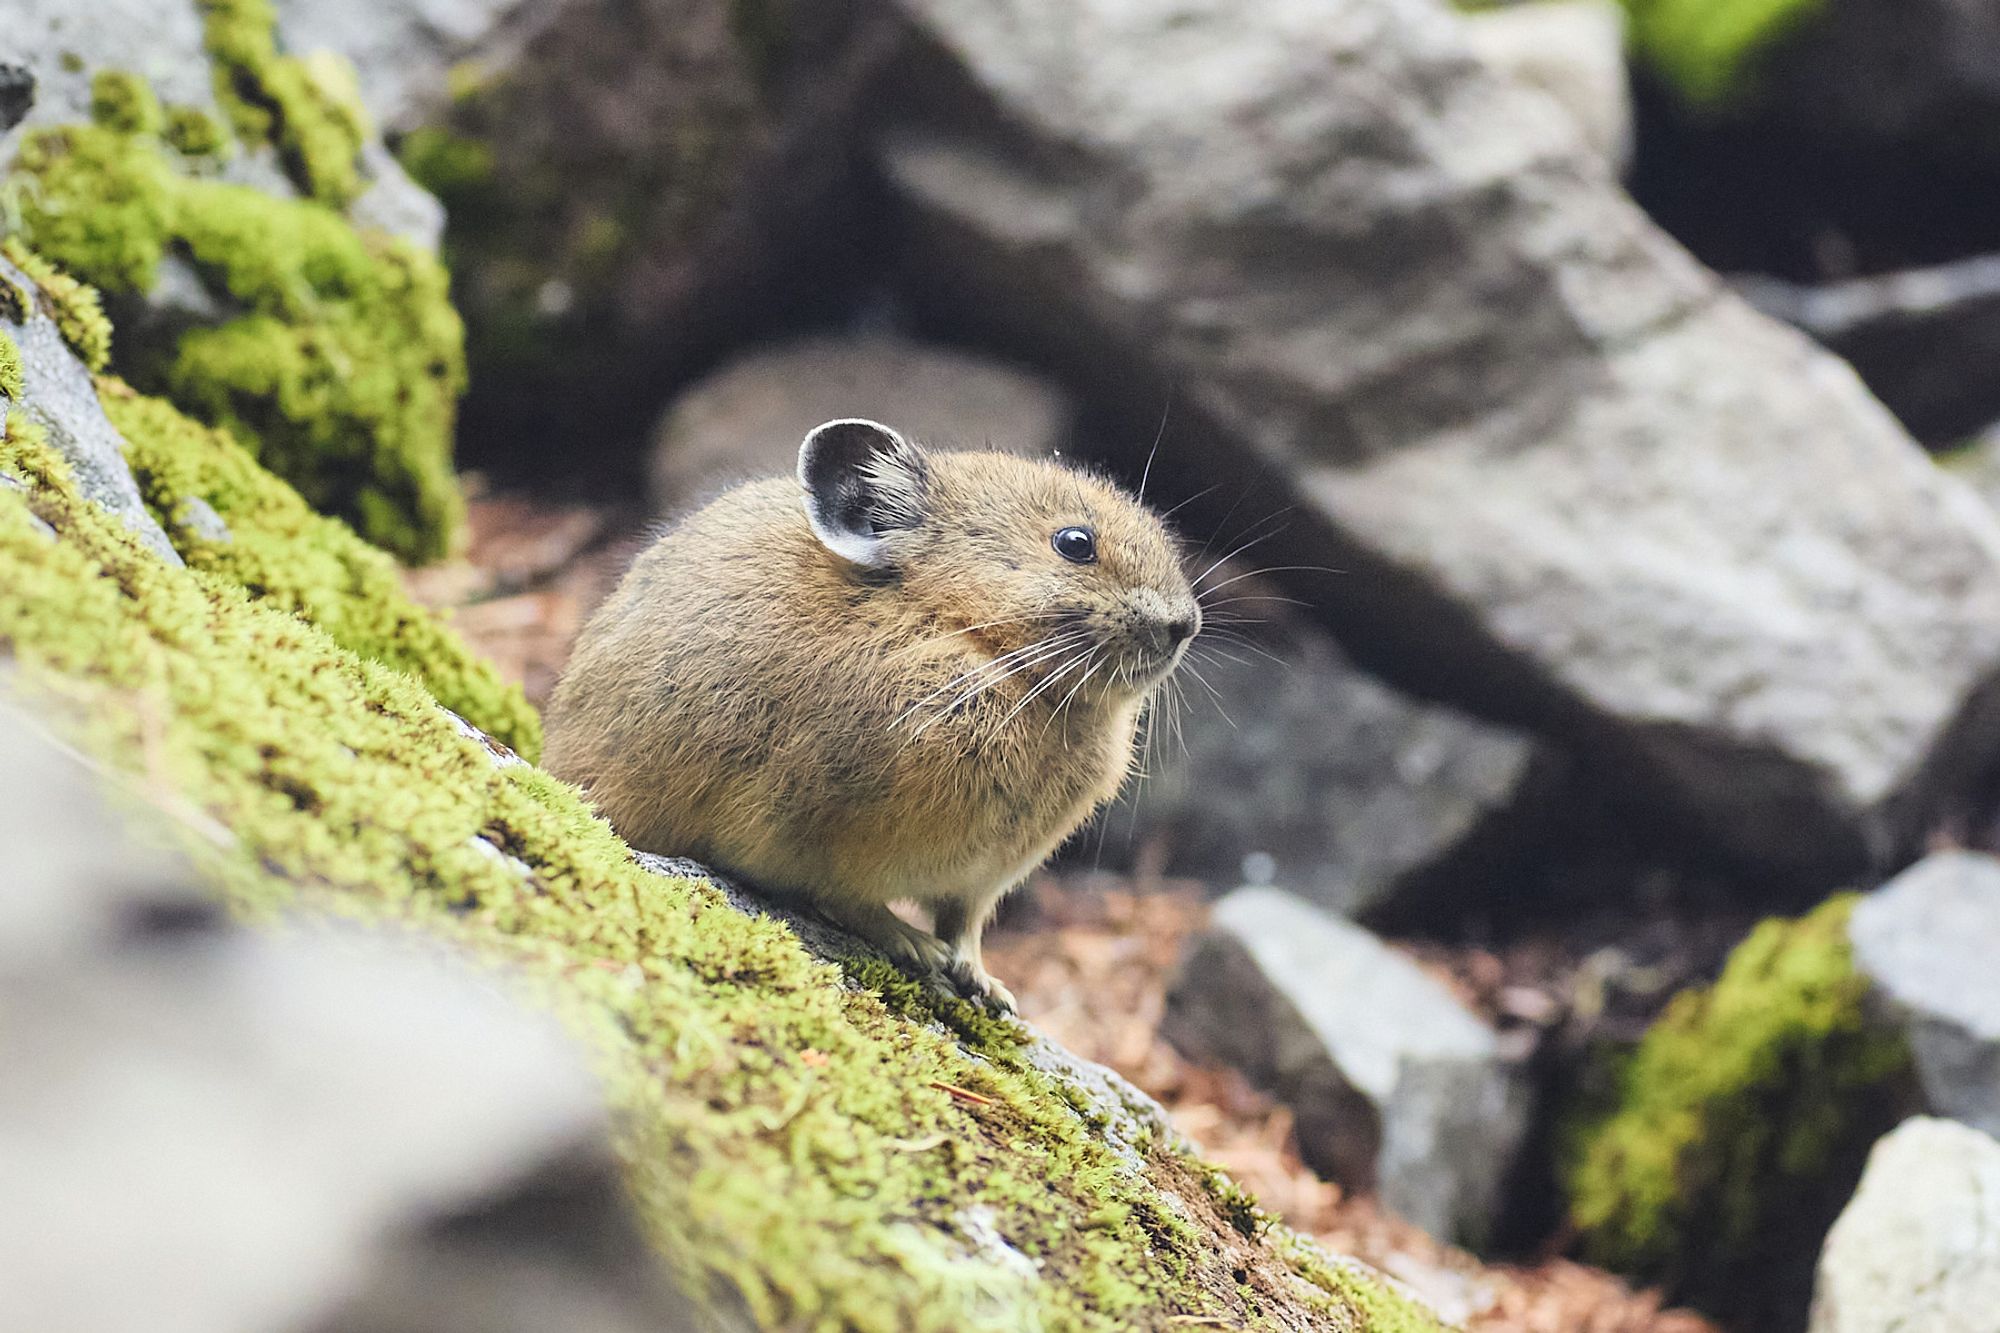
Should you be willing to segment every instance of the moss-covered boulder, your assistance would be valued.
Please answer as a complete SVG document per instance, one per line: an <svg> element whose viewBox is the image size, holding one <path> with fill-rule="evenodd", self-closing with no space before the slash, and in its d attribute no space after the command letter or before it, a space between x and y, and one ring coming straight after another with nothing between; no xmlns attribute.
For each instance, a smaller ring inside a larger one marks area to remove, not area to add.
<svg viewBox="0 0 2000 1333"><path fill-rule="evenodd" d="M1847 930L1853 899L1836 898L1802 919L1765 921L1736 949L1714 986L1680 994L1635 1049L1618 1061L1605 1107L1582 1117L1571 1138L1567 1181L1573 1222L1592 1261L1655 1282L1748 1328L1775 1329L1798 1325L1810 1298L1811 1268L1821 1240L1859 1178L1868 1147L1911 1106L1910 1058L1899 1032L1871 1013L1868 982L1856 972Z"/></svg>
<svg viewBox="0 0 2000 1333"><path fill-rule="evenodd" d="M104 293L121 328L113 367L127 379L228 432L321 511L348 519L366 538L407 559L429 559L450 549L463 516L450 465L456 406L465 381L462 327L448 300L446 273L425 244L424 208L435 209L374 140L350 70L336 58L281 53L268 0L169 0L85 26L65 26L36 0L0 0L0 28L22 36L39 92L27 123L0 140L0 228Z"/></svg>
<svg viewBox="0 0 2000 1333"><path fill-rule="evenodd" d="M84 721L73 740L168 814L210 881L240 916L255 921L282 910L422 927L510 970L587 1046L613 1105L628 1180L656 1243L695 1298L719 1314L766 1327L906 1330L1119 1329L1187 1324L1408 1333L1440 1326L1383 1279L1321 1253L1275 1224L1175 1136L1156 1107L1107 1072L1073 1060L1023 1026L935 996L845 938L761 910L688 866L642 864L569 788L493 746L441 707L429 683L369 650L356 607L322 598L323 553L283 598L257 580L330 535L285 502L228 439L103 380L104 406L125 432L148 505L179 544L185 563L164 559L81 491L69 462L27 411L9 411L0 453L0 643L23 689L63 698ZM204 507L253 552L229 552Z"/></svg>
<svg viewBox="0 0 2000 1333"><path fill-rule="evenodd" d="M417 678L437 700L528 758L539 753L540 722L518 687L507 684L431 613L415 604L401 588L394 562L338 520L315 513L291 487L258 465L229 432L193 421L164 399L142 395L118 378L90 373L111 334L93 292L17 244L0 245L0 371L11 357L17 375L0 374L0 416L12 441L30 441L60 458L77 493L163 560L198 571L279 611L307 619L343 649Z"/></svg>
<svg viewBox="0 0 2000 1333"><path fill-rule="evenodd" d="M847 250L876 231L855 209L850 128L865 81L896 49L867 6L772 0L645 0L612 7L580 0L538 0L504 16L507 32L529 31L526 42L487 41L472 58L449 62L436 52L423 74L408 68L412 57L362 60L370 29L419 7L393 0L370 0L372 26L338 19L335 6L298 4L300 31L324 28L327 41L353 43L406 167L447 204L446 248L475 373L466 416L482 446L536 461L550 431L595 450L636 458L647 429L672 390L750 328L791 319L852 262Z"/></svg>

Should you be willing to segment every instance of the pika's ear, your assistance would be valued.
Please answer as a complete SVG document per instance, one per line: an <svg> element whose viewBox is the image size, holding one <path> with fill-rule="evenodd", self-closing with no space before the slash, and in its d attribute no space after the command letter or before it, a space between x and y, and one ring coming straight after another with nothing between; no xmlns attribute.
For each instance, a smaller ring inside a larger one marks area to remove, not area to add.
<svg viewBox="0 0 2000 1333"><path fill-rule="evenodd" d="M928 467L922 451L887 426L859 418L828 421L807 434L799 452L798 475L805 492L807 512L814 532L828 549L857 565L874 568L887 564L884 535L894 530L916 527L923 520L928 486Z"/></svg>

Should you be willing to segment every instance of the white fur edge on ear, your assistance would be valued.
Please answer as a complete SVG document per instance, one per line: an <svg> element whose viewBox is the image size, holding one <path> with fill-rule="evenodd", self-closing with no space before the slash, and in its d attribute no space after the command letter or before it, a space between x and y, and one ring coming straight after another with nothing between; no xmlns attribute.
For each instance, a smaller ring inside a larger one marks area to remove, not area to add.
<svg viewBox="0 0 2000 1333"><path fill-rule="evenodd" d="M822 423L805 436L798 455L797 476L804 493L807 516L815 535L833 553L857 565L868 568L878 568L885 563L883 539L871 533L843 525L825 503L821 488L810 475L815 458L828 433L850 427L860 427L888 438L895 450L910 448L903 436L892 428L868 418L838 418Z"/></svg>

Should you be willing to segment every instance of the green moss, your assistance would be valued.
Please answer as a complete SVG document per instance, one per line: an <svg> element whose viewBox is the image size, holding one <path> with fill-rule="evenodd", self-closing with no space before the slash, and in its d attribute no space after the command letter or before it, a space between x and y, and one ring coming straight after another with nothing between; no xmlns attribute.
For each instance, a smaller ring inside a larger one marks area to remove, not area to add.
<svg viewBox="0 0 2000 1333"><path fill-rule="evenodd" d="M1827 0L1624 0L1630 21L1630 41L1636 53L1695 105L1712 107L1723 104L1745 91L1752 79L1756 58L1818 12Z"/></svg>
<svg viewBox="0 0 2000 1333"><path fill-rule="evenodd" d="M1568 1177L1572 1216L1591 1259L1680 1289L1698 1277L1703 1288L1726 1286L1732 1275L1774 1263L1772 1241L1835 1174L1843 1173L1882 1127L1884 1093L1900 1083L1909 1060L1901 1040L1870 1021L1864 1007L1867 983L1854 971L1846 927L1853 900L1844 896L1800 919L1766 921L1738 947L1714 986L1678 995L1633 1053L1617 1080L1616 1105L1582 1125L1573 1138Z"/></svg>
<svg viewBox="0 0 2000 1333"><path fill-rule="evenodd" d="M76 493L59 461L25 430L0 443L0 467L28 485L0 490L0 639L23 687L71 702L82 746L135 772L238 912L254 920L291 907L362 920L412 922L499 962L589 1046L613 1104L632 1191L658 1242L696 1291L742 1307L758 1326L806 1329L1114 1329L1157 1326L1182 1313L1249 1328L1264 1322L1199 1244L1206 1235L1161 1206L1153 1182L1197 1170L1174 1150L1153 1146L1142 1169L1121 1158L1026 1061L1018 1029L920 996L901 975L885 975L890 1001L810 957L783 924L737 913L707 884L647 875L571 789L530 766L499 767L437 709L419 680L353 653L270 597L253 600L226 565L168 566ZM254 540L298 517L245 479L223 440L195 441L169 412L111 389L110 401L159 502L190 489L219 497ZM1253 1251L1294 1287L1310 1282L1330 1328L1395 1333L1417 1328L1387 1288L1332 1269L1278 1231ZM1042 1269L1025 1282L968 1236L971 1215ZM959 1022L979 1043L965 1046L932 1017Z"/></svg>
<svg viewBox="0 0 2000 1333"><path fill-rule="evenodd" d="M221 160L229 156L234 146L228 133L216 118L200 107L177 105L167 108L162 136L167 144L185 157L208 160Z"/></svg>
<svg viewBox="0 0 2000 1333"><path fill-rule="evenodd" d="M167 392L182 408L225 428L320 510L349 519L366 538L410 560L430 559L448 551L462 522L462 505L449 464L457 397L464 386L463 329L449 302L446 273L434 259L405 242L356 229L339 214L309 201L274 198L251 188L190 177L157 139L95 125L31 132L21 144L12 199L27 243L84 280L115 294L150 291L169 249L190 259L209 283L245 312L221 326L190 329L166 352L120 366L143 389Z"/></svg>
<svg viewBox="0 0 2000 1333"><path fill-rule="evenodd" d="M23 392L23 368L18 346L10 334L0 330L0 395L10 399L19 399Z"/></svg>
<svg viewBox="0 0 2000 1333"><path fill-rule="evenodd" d="M136 134L157 134L164 126L163 112L151 89L143 79L128 72L105 70L93 76L91 88L91 115L93 123L109 129Z"/></svg>
<svg viewBox="0 0 2000 1333"><path fill-rule="evenodd" d="M492 188L495 184L493 151L489 145L440 127L425 126L411 131L397 143L396 153L405 170L419 185L439 196L464 196L470 192Z"/></svg>
<svg viewBox="0 0 2000 1333"><path fill-rule="evenodd" d="M117 380L100 380L100 394L109 418L129 443L127 454L145 501L184 559L193 567L227 577L263 601L303 615L343 648L419 677L433 697L531 761L539 755L540 722L518 687L507 684L432 615L409 599L391 560L337 521L317 514L289 487L256 464L229 435L188 419L163 400L136 394ZM188 514L194 504L207 506L228 526L227 538L205 535Z"/></svg>
<svg viewBox="0 0 2000 1333"><path fill-rule="evenodd" d="M216 95L245 141L272 143L301 193L338 209L359 195L363 184L356 161L368 128L349 69L335 57L319 55L303 60L278 54L275 36L275 15L270 0L200 0Z"/></svg>
<svg viewBox="0 0 2000 1333"><path fill-rule="evenodd" d="M32 251L14 237L0 238L0 255L26 274L36 287L40 305L49 313L63 339L89 370L102 371L110 363L112 331L95 288L74 278ZM5 283L8 293L4 302L10 307L25 300L24 294L11 283Z"/></svg>

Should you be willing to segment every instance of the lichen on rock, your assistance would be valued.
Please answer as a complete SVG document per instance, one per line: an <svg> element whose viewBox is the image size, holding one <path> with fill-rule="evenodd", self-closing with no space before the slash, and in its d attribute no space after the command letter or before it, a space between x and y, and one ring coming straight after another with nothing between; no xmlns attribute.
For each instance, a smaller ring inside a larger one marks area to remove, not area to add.
<svg viewBox="0 0 2000 1333"><path fill-rule="evenodd" d="M1855 1181L1868 1146L1893 1121L1908 1079L1908 1051L1899 1035L1872 1016L1865 1002L1869 984L1856 972L1846 927L1854 899L1838 896L1801 919L1765 921L1735 950L1714 986L1678 995L1623 1064L1609 1110L1586 1119L1572 1136L1568 1175L1571 1217L1592 1260L1700 1299L1779 1281L1807 1281L1819 1238Z"/></svg>
<svg viewBox="0 0 2000 1333"><path fill-rule="evenodd" d="M356 226L332 207L353 196L361 121L348 99L327 90L339 80L274 52L265 0L213 0L204 7L220 96L240 132L267 134L308 198L288 198L205 177L199 165L227 150L222 128L197 107L164 112L143 80L111 70L93 80L93 123L41 128L24 135L6 191L7 211L27 245L112 297L140 297L156 288L168 259L189 263L222 322L163 331L121 350L120 371L143 389L165 393L184 409L223 427L322 511L346 518L368 539L411 561L447 553L461 527L463 506L449 465L457 399L465 385L463 327L448 299L446 274L434 257L405 241ZM102 369L109 347L86 358Z"/></svg>

